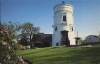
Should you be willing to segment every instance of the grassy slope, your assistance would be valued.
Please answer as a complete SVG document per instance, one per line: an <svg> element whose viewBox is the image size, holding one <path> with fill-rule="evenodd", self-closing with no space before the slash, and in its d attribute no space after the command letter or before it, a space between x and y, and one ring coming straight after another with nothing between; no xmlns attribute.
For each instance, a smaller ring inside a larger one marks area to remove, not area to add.
<svg viewBox="0 0 100 64"><path fill-rule="evenodd" d="M18 55L21 55L25 58L30 61L34 64L96 64L100 63L100 47L93 47L89 48L77 47L70 47L72 48L64 47L49 47L47 48L42 48L32 49L28 50L18 51Z"/></svg>

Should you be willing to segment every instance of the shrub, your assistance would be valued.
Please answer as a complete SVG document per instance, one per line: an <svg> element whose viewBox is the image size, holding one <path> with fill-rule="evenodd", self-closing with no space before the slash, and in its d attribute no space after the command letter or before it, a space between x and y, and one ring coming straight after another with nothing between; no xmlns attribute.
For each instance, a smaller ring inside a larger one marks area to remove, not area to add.
<svg viewBox="0 0 100 64"><path fill-rule="evenodd" d="M10 38L11 36L8 31L9 30L5 29L3 24L1 22L0 25L0 63L5 64L10 64L8 63L13 64L15 64L17 62L16 59L16 47L15 49L16 45L14 43L12 38Z"/></svg>

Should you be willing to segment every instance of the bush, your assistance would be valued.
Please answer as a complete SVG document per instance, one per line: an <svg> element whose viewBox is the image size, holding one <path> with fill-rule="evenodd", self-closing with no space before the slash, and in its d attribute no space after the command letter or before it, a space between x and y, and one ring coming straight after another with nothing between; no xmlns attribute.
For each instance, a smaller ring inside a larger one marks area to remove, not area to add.
<svg viewBox="0 0 100 64"><path fill-rule="evenodd" d="M14 43L12 38L9 37L12 37L9 33L7 29L5 29L3 24L0 23L0 63L5 64L10 64L8 63L13 64L15 64L17 62L16 57L16 47L15 49L16 45Z"/></svg>

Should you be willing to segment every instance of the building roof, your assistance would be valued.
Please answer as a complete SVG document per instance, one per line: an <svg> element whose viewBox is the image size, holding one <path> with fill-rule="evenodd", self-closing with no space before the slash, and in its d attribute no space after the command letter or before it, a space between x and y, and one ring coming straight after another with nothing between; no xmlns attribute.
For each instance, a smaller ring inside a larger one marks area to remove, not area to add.
<svg viewBox="0 0 100 64"><path fill-rule="evenodd" d="M49 36L53 34L49 34L39 33L39 34L41 37L42 38L48 37Z"/></svg>
<svg viewBox="0 0 100 64"><path fill-rule="evenodd" d="M98 35L90 35L86 37L92 36L98 38L100 38L100 36Z"/></svg>

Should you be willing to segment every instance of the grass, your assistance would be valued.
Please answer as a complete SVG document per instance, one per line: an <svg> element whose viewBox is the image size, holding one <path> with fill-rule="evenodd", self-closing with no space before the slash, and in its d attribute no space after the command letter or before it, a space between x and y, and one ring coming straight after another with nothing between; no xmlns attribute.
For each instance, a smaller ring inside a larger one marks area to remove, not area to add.
<svg viewBox="0 0 100 64"><path fill-rule="evenodd" d="M39 48L35 49L23 50L17 52L17 55L21 55L22 56L26 59L30 61L34 64L99 64L100 62L100 47L50 47L46 48Z"/></svg>

